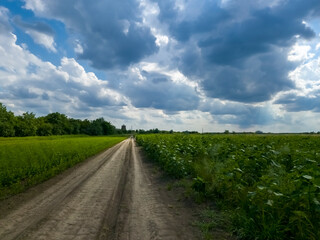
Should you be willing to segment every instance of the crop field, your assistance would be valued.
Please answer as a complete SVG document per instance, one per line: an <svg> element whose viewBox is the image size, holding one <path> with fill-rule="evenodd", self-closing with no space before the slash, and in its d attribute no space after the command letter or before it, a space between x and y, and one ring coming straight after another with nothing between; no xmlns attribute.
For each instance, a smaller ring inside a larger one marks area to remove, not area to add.
<svg viewBox="0 0 320 240"><path fill-rule="evenodd" d="M320 136L310 135L214 135L158 134L156 135L137 135L137 141L145 150L151 159L157 162L168 174L177 178L186 178L192 180L192 188L209 201L218 202L221 210L230 213L233 229L241 239L320 239Z"/></svg>
<svg viewBox="0 0 320 240"><path fill-rule="evenodd" d="M49 137L0 138L0 199L22 191L31 186L41 182L84 160L89 157L99 152L116 144L125 139L125 137L99 137L77 136L53 136Z"/></svg>

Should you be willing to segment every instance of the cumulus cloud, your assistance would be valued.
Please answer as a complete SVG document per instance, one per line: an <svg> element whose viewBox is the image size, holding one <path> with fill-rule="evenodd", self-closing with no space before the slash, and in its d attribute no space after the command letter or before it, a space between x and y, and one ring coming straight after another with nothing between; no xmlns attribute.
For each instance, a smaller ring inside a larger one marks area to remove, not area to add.
<svg viewBox="0 0 320 240"><path fill-rule="evenodd" d="M313 29L303 22L304 19L319 16L320 2L315 0L306 2L301 0L289 1L223 1L204 1L199 4L197 14L188 15L195 1L186 2L183 10L177 7L176 1L166 0L158 4L160 11L158 18L163 23L167 24L170 33L178 42L179 54L177 58L179 69L187 76L200 82L203 89L209 97L249 103L261 102L269 100L279 92L295 88L294 84L288 77L288 73L295 68L296 64L288 62L288 55L292 46L297 42L297 38L309 40L315 37L315 33Z"/></svg>
<svg viewBox="0 0 320 240"><path fill-rule="evenodd" d="M289 51L288 60L291 61L303 61L314 57L314 55L313 53L309 53L311 49L311 46L309 45L303 45L295 44L292 48L290 52Z"/></svg>
<svg viewBox="0 0 320 240"><path fill-rule="evenodd" d="M99 0L92 4L84 0L79 0L65 1L61 0L53 1L31 0L25 0L25 8L32 10L38 16L60 20L65 24L70 33L79 37L79 46L81 46L81 51L77 51L78 57L90 61L93 67L100 69L111 69L115 67L125 68L131 64L136 63L145 57L157 52L158 48L156 44L156 39L151 32L150 28L144 25L140 16L141 12L139 1L131 0L119 1L103 0Z"/></svg>
<svg viewBox="0 0 320 240"><path fill-rule="evenodd" d="M164 110L168 113L175 113L178 111L194 110L198 107L200 98L196 88L189 85L182 81L177 81L171 73L163 74L160 69L157 70L150 66L145 69L142 66L138 67L132 68L121 76L117 75L119 85L114 87L116 88L131 100L131 103L137 108L151 108Z"/></svg>
<svg viewBox="0 0 320 240"><path fill-rule="evenodd" d="M292 91L281 93L273 103L280 105L285 111L292 112L310 111L311 112L320 112L320 58L315 58L308 61L298 67L290 73L290 77L296 84L298 88Z"/></svg>
<svg viewBox="0 0 320 240"><path fill-rule="evenodd" d="M84 68L73 58L62 58L59 67L43 61L28 51L17 44L17 37L11 32L11 28L8 19L8 12L5 8L0 8L0 44L0 101L14 109L18 109L31 110L41 114L46 114L52 111L58 111L75 117L80 110L86 110L88 115L95 110L101 108L111 108L116 107L120 108L128 104L128 99L108 86L108 82L97 78L95 74L91 72L86 72Z"/></svg>
<svg viewBox="0 0 320 240"><path fill-rule="evenodd" d="M128 0L120 1L100 0L89 3L84 0L57 1L34 0L24 0L24 12L33 11L35 16L28 18L24 16L9 19L8 9L0 8L0 101L14 110L21 109L43 114L53 111L62 112L74 117L91 118L112 115L118 126L124 123L128 126L137 124L141 127L185 130L220 129L241 130L288 131L298 126L307 126L301 122L305 113L309 120L319 113L320 87L318 29L314 21L320 14L320 2L316 0L202 0ZM11 23L17 26L32 37L35 42L54 52L59 46L59 54L75 54L76 58L55 55L49 58L48 53L37 50L37 56L31 53L27 46L17 44L20 31L14 32ZM54 64L41 60L41 53L47 59L54 59ZM62 32L68 38L65 42L57 36ZM53 19L61 22L49 21L43 19ZM95 74L89 71L101 70Z"/></svg>
<svg viewBox="0 0 320 240"><path fill-rule="evenodd" d="M22 18L18 16L14 18L14 23L19 27L24 30L27 34L31 36L35 43L42 45L50 51L55 52L57 52L56 48L56 44L54 40L54 36L55 34L53 30L48 24L41 22L36 22L28 23L30 22L25 22L21 19Z"/></svg>

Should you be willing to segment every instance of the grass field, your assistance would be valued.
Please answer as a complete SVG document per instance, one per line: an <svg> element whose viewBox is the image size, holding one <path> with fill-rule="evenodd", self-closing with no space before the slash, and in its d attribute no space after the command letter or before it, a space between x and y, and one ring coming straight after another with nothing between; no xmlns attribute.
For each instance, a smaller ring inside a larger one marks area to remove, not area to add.
<svg viewBox="0 0 320 240"><path fill-rule="evenodd" d="M0 138L0 199L2 199L22 191L31 186L44 181L70 167L101 151L114 145L125 139L124 137L106 137L70 136L50 136L50 137Z"/></svg>
<svg viewBox="0 0 320 240"><path fill-rule="evenodd" d="M199 198L214 202L230 217L232 224L232 229L240 239L320 239L320 137L315 135L202 135L169 134L165 135L137 135L137 141L143 147L152 160L156 161L168 174L180 179L189 179L190 186Z"/></svg>

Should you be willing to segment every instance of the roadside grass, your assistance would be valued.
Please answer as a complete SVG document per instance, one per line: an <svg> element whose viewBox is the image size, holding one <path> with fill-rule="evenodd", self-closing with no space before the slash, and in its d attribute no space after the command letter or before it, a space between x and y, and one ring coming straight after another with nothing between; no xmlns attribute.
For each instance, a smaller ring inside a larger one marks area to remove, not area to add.
<svg viewBox="0 0 320 240"><path fill-rule="evenodd" d="M84 135L71 136L30 137L0 138L0 200L23 191L32 186L42 182L60 173L66 169L120 142L126 137L99 137L91 137Z"/></svg>
<svg viewBox="0 0 320 240"><path fill-rule="evenodd" d="M236 237L231 235L233 231L232 220L232 213L226 209L223 209L223 202L220 202L216 199L212 199L204 193L198 191L194 189L194 179L182 178L184 179L175 179L168 185L167 189L171 191L175 191L177 189L183 189L183 198L188 199L194 202L197 214L197 219L192 224L197 227L200 231L202 235L202 239L207 240L227 240L236 239Z"/></svg>
<svg viewBox="0 0 320 240"><path fill-rule="evenodd" d="M225 211L217 210L213 208L208 207L208 208L203 209L200 213L198 221L194 222L194 225L198 227L201 231L204 239L207 240L229 240L232 238L230 233L231 231L232 226L230 218L230 215Z"/></svg>

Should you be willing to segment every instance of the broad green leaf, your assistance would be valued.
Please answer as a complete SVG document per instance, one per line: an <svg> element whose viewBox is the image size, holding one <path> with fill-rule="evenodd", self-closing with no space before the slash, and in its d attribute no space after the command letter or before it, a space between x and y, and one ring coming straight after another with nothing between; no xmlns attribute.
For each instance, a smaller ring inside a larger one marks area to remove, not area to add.
<svg viewBox="0 0 320 240"><path fill-rule="evenodd" d="M303 175L302 177L309 180L313 179L313 177L309 175Z"/></svg>

